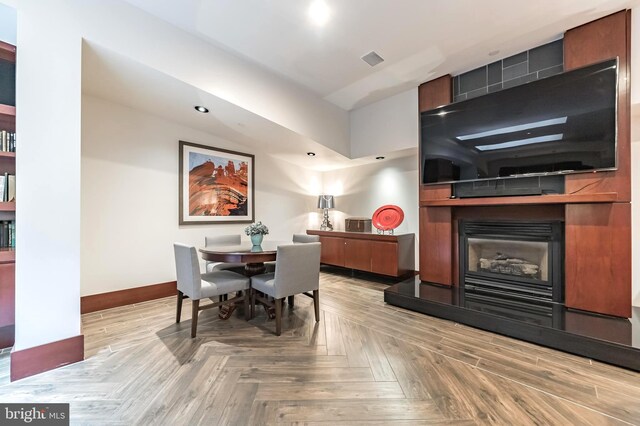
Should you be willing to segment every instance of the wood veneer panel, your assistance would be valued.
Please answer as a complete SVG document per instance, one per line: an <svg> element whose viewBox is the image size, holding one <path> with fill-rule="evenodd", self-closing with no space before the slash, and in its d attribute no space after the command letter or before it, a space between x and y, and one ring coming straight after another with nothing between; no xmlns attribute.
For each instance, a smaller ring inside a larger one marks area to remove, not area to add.
<svg viewBox="0 0 640 426"><path fill-rule="evenodd" d="M367 233L307 230L307 235L320 235L321 249L321 263L331 265L349 268L392 276L402 276L415 273L415 234L384 235Z"/></svg>
<svg viewBox="0 0 640 426"><path fill-rule="evenodd" d="M565 303L567 307L622 317L631 317L631 205L627 203L613 203L615 204L566 205L565 248Z"/></svg>
<svg viewBox="0 0 640 426"><path fill-rule="evenodd" d="M79 335L73 337L26 349L12 352L10 365L11 371L11 381L17 380L80 361L84 360L84 335Z"/></svg>
<svg viewBox="0 0 640 426"><path fill-rule="evenodd" d="M16 120L16 107L7 105L0 104L0 130L6 130L11 132L15 132L16 126L15 122Z"/></svg>
<svg viewBox="0 0 640 426"><path fill-rule="evenodd" d="M0 211L15 211L16 209L16 203L15 201L13 202L0 202Z"/></svg>
<svg viewBox="0 0 640 426"><path fill-rule="evenodd" d="M0 152L0 169L2 173L15 174L16 168L16 160L15 153L11 152Z"/></svg>
<svg viewBox="0 0 640 426"><path fill-rule="evenodd" d="M0 41L0 60L3 60L15 63L16 61L16 46L10 44L5 42Z"/></svg>
<svg viewBox="0 0 640 426"><path fill-rule="evenodd" d="M8 325L6 326L0 327L0 349L9 348L13 346L15 342L15 325Z"/></svg>
<svg viewBox="0 0 640 426"><path fill-rule="evenodd" d="M451 208L442 207L440 208L420 208L419 266L420 276L422 280L451 286L452 282ZM439 78L426 82L419 86L419 113L423 112L452 102L452 80L450 75L445 75ZM451 185L447 184L430 186L422 186L423 164L419 165L419 199L421 203L427 200L446 198L451 195ZM419 158L422 164L422 156L420 149Z"/></svg>
<svg viewBox="0 0 640 426"><path fill-rule="evenodd" d="M0 328L9 326L13 327L15 323L15 263L4 263L0 265ZM11 341L11 345L4 346L0 346L1 348L13 345L13 341ZM7 340L5 337L1 340Z"/></svg>
<svg viewBox="0 0 640 426"><path fill-rule="evenodd" d="M321 263L344 267L345 263L345 242L344 238L328 237L320 236L321 248Z"/></svg>
<svg viewBox="0 0 640 426"><path fill-rule="evenodd" d="M565 70L570 70L616 57L619 57L618 80L618 101L617 170L612 172L605 172L590 174L578 174L566 176L565 185L566 194L578 191L582 193L605 192L618 192L618 201L631 201L630 160L630 34L631 25L630 21L631 11L622 11L565 32L564 41L564 60Z"/></svg>
<svg viewBox="0 0 640 426"><path fill-rule="evenodd" d="M481 220L485 219L498 220L529 220L533 221L540 220L563 220L565 212L563 205L518 206L481 206L475 207L455 208L453 211L453 218L455 222L461 219L477 219Z"/></svg>
<svg viewBox="0 0 640 426"><path fill-rule="evenodd" d="M614 202L618 200L618 193L611 192L605 193L564 194L556 194L529 196L494 197L474 198L438 199L420 201L421 206L473 206L510 205L528 205L551 204L610 203Z"/></svg>
<svg viewBox="0 0 640 426"><path fill-rule="evenodd" d="M404 239L411 239L415 236L412 234L395 234L391 235L387 234L386 235L374 233L356 232L327 231L316 230L307 230L307 235L317 235L321 237L337 237L349 239L364 239L377 241L398 242Z"/></svg>
<svg viewBox="0 0 640 426"><path fill-rule="evenodd" d="M452 81L451 76L447 74L436 79L424 83L419 86L419 112L423 112L451 103L452 99Z"/></svg>
<svg viewBox="0 0 640 426"><path fill-rule="evenodd" d="M400 275L399 274L398 244L393 242L375 242L371 241L371 272L385 275L394 276Z"/></svg>
<svg viewBox="0 0 640 426"><path fill-rule="evenodd" d="M445 285L452 285L452 210L450 207L420 207L420 276L421 280Z"/></svg>
<svg viewBox="0 0 640 426"><path fill-rule="evenodd" d="M81 313L83 314L141 302L177 295L176 281L172 281L164 283L133 288L111 292L92 295L81 297Z"/></svg>
<svg viewBox="0 0 640 426"><path fill-rule="evenodd" d="M452 80L450 75L446 75L422 84L419 87L419 111L420 113L452 102ZM451 184L428 186L422 185L423 167L421 149L421 144L419 144L419 153L418 157L420 164L418 165L419 175L419 200L448 198L451 194Z"/></svg>
<svg viewBox="0 0 640 426"><path fill-rule="evenodd" d="M452 193L452 189L450 184L443 184L441 185L431 185L427 186L423 185L420 186L419 197L420 202L431 200L438 200L449 199Z"/></svg>
<svg viewBox="0 0 640 426"><path fill-rule="evenodd" d="M344 267L354 269L365 271L371 271L371 251L372 242L364 240L347 239L349 240L345 240L344 251Z"/></svg>

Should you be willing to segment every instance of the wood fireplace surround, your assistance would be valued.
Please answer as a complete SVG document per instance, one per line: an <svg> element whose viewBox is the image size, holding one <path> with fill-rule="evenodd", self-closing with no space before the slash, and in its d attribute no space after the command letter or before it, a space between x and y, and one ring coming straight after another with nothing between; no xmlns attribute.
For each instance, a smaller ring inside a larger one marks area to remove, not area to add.
<svg viewBox="0 0 640 426"><path fill-rule="evenodd" d="M452 198L451 184L420 186L419 196L420 228L420 280L447 286L459 286L459 246L458 224L461 219L484 220L558 220L564 222L565 242L564 263L565 305L569 308L626 318L631 317L631 242L630 117L630 11L622 11L565 32L564 41L564 65L566 71L616 57L619 57L618 90L618 167L616 171L571 175L565 176L565 194L482 198ZM420 85L419 91L419 111L423 112L452 102L452 78L447 75Z"/></svg>

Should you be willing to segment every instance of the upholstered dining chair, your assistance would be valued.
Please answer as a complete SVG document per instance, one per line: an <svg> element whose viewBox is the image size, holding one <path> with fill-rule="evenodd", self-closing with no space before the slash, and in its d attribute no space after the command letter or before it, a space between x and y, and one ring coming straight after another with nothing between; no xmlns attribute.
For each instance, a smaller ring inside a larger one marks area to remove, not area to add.
<svg viewBox="0 0 640 426"><path fill-rule="evenodd" d="M320 242L320 237L317 235L295 234L294 233L292 241L295 243L307 243Z"/></svg>
<svg viewBox="0 0 640 426"><path fill-rule="evenodd" d="M205 247L213 245L241 245L241 234L234 234L232 235L227 235L205 236ZM219 270L226 270L236 268L240 268L245 267L243 263L214 262L213 262L207 261L205 267L206 272L211 272Z"/></svg>
<svg viewBox="0 0 640 426"><path fill-rule="evenodd" d="M276 335L281 335L282 323L282 303L284 298L298 294L304 294L309 297L313 298L316 322L319 322L319 277L321 244L317 242L304 244L290 244L278 246L275 272L252 276L251 281L252 288L251 292L252 316L255 309L255 301L257 300L269 306L275 306ZM269 299L256 295L257 291L275 299L273 304Z"/></svg>
<svg viewBox="0 0 640 426"><path fill-rule="evenodd" d="M316 235L297 234L293 234L292 239L293 243L307 243L320 242L320 237ZM265 265L266 272L275 272L275 262L266 262ZM293 295L289 299L289 304L293 305Z"/></svg>
<svg viewBox="0 0 640 426"><path fill-rule="evenodd" d="M177 304L176 323L180 322L181 318L182 302L185 296L192 299L192 315L191 338L196 337L197 322L199 311L229 303L234 303L244 299L245 319L250 320L249 291L250 278L231 271L214 271L209 273L201 274L199 260L195 247L174 242L174 248L177 277ZM221 300L204 306L199 305L200 300L217 296L227 295L232 292L244 292L243 296L238 296L225 301Z"/></svg>

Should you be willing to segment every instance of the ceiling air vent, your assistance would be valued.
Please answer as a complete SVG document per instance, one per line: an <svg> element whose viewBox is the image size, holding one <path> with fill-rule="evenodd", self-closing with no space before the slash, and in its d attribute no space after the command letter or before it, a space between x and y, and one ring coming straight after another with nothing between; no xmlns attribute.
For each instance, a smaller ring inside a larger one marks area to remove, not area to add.
<svg viewBox="0 0 640 426"><path fill-rule="evenodd" d="M361 59L364 61L372 67L373 67L384 61L384 59L374 51L372 51L364 55Z"/></svg>

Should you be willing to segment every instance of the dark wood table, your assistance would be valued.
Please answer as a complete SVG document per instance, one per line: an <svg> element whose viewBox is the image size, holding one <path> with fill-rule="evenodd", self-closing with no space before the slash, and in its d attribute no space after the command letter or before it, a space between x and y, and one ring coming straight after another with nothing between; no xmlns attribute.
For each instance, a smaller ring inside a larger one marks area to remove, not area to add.
<svg viewBox="0 0 640 426"><path fill-rule="evenodd" d="M201 248L199 250L203 259L207 261L237 263L245 263L245 275L249 277L266 272L264 262L275 261L277 252L277 245L290 244L292 242L272 241L264 241L260 246L254 246L249 242L238 245L221 245L209 246Z"/></svg>
<svg viewBox="0 0 640 426"><path fill-rule="evenodd" d="M260 246L253 246L251 242L244 243L239 245L212 245L198 249L203 259L207 261L218 262L241 263L245 263L245 269L244 274L248 277L264 273L266 269L263 262L275 261L277 253L277 246L285 244L291 244L291 242L281 241L263 241ZM228 308L219 315L223 319L228 319L232 311ZM273 319L275 316L275 309L269 309L265 304L266 313ZM254 316L253 310L250 317ZM293 305L291 299L289 304Z"/></svg>

